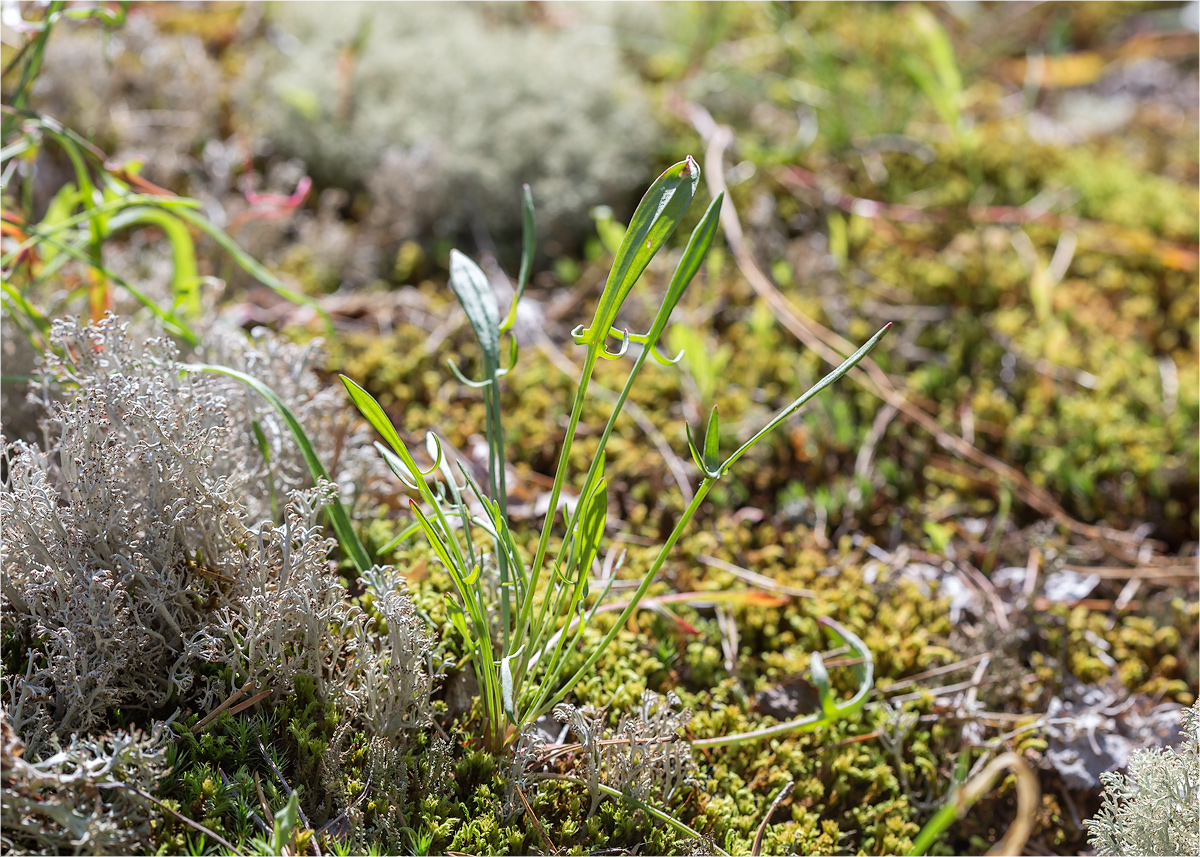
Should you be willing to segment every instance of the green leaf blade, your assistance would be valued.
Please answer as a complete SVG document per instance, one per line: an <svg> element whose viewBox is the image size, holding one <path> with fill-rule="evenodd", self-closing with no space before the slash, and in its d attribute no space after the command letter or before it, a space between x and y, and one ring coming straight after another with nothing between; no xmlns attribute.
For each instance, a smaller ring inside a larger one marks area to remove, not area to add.
<svg viewBox="0 0 1200 857"><path fill-rule="evenodd" d="M686 160L670 167L649 188L635 211L615 259L587 336L588 343L593 346L603 342L614 321L619 308L650 261L673 232L689 207L699 182L701 168L689 155Z"/></svg>
<svg viewBox="0 0 1200 857"><path fill-rule="evenodd" d="M723 191L713 199L697 227L694 229L670 283L666 296L646 338L647 346L654 346L667 324L671 314L702 264L715 238L719 223L724 197Z"/></svg>
<svg viewBox="0 0 1200 857"><path fill-rule="evenodd" d="M485 365L494 368L499 366L500 357L499 340L499 309L494 293L486 276L476 263L457 250L452 250L450 257L450 285L465 313L485 354Z"/></svg>
<svg viewBox="0 0 1200 857"><path fill-rule="evenodd" d="M291 432L314 479L333 482L320 460L299 420L272 388L253 376L228 367L208 364L189 364L182 367L187 371L202 371L225 375L240 381L261 395L281 416ZM360 572L369 570L372 566L369 554L354 529L348 512L338 496L334 496L326 509L340 545Z"/></svg>

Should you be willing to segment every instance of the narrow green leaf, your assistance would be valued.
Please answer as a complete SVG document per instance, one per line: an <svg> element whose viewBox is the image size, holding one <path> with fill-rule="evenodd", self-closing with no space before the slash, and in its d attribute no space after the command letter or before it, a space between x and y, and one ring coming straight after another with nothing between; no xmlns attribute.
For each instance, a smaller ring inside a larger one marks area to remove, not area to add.
<svg viewBox="0 0 1200 857"><path fill-rule="evenodd" d="M517 717L515 713L514 694L514 683L511 663L513 659L519 658L525 648L523 644L518 650L503 658L500 663L501 690L504 709L512 722L517 722Z"/></svg>
<svg viewBox="0 0 1200 857"><path fill-rule="evenodd" d="M500 357L499 346L499 312L495 295L485 274L472 260L457 250L452 250L450 256L450 284L469 321L484 352L486 365L493 369L499 366Z"/></svg>
<svg viewBox="0 0 1200 857"><path fill-rule="evenodd" d="M271 502L271 516L273 521L278 519L277 508L277 499L271 465L270 446L259 422L256 418L251 423L256 442L259 448L266 466L266 480Z"/></svg>
<svg viewBox="0 0 1200 857"><path fill-rule="evenodd" d="M603 343L620 307L643 271L677 226L690 204L699 182L700 168L690 156L686 160L670 167L650 187L637 207L615 259L591 325L586 334L587 344L594 346Z"/></svg>
<svg viewBox="0 0 1200 857"><path fill-rule="evenodd" d="M420 528L419 522L414 522L403 529L391 540L378 550L378 556L385 556L393 550L404 541L416 533Z"/></svg>
<svg viewBox="0 0 1200 857"><path fill-rule="evenodd" d="M381 455L388 466L400 481L409 489L415 491L420 490L411 472L402 459L383 444L375 441L374 446Z"/></svg>
<svg viewBox="0 0 1200 857"><path fill-rule="evenodd" d="M466 619L465 613L461 606L451 593L448 592L444 594L444 601L446 608L447 615L451 623L459 632L462 636L465 642L469 645L473 642Z"/></svg>
<svg viewBox="0 0 1200 857"><path fill-rule="evenodd" d="M392 447L397 453L406 458L403 463L412 475L420 472L414 463L410 464L411 456L386 414L373 396L345 375L339 375L353 402L363 416Z"/></svg>
<svg viewBox="0 0 1200 857"><path fill-rule="evenodd" d="M601 477L592 493L587 499L587 505L580 520L581 551L579 564L576 572L577 578L586 581L592 564L599 551L600 543L604 533L607 515L607 494L606 479Z"/></svg>
<svg viewBox="0 0 1200 857"><path fill-rule="evenodd" d="M299 822L299 815L298 794L293 791L284 807L275 813L273 829L271 840L271 850L273 854L282 854L285 848L292 844L293 835Z"/></svg>
<svg viewBox="0 0 1200 857"><path fill-rule="evenodd" d="M175 298L175 309L182 309L186 315L198 315L201 310L200 292L199 288L201 280L195 254L195 246L191 234L182 220L174 214L163 209L146 206L140 206L124 210L111 217L106 225L109 236L123 228L139 224L153 225L162 229L172 246L173 260L172 288Z"/></svg>
<svg viewBox="0 0 1200 857"><path fill-rule="evenodd" d="M690 453L697 468L708 475L706 465L702 456L693 438L690 425L691 424L685 423L685 430Z"/></svg>
<svg viewBox="0 0 1200 857"><path fill-rule="evenodd" d="M453 560L443 538L436 530L414 500L410 500L410 507L433 549L443 564L461 594L465 594L466 585L461 575L460 570Z"/></svg>
<svg viewBox="0 0 1200 857"><path fill-rule="evenodd" d="M717 470L719 463L719 422L718 407L714 404L710 414L705 438L704 459L705 470L710 473Z"/></svg>
<svg viewBox="0 0 1200 857"><path fill-rule="evenodd" d="M73 243L60 241L52 236L38 234L39 246L53 246L63 254L44 266L35 285L50 279L70 258L89 266L104 277L126 290L149 311L161 320L170 332L192 345L199 345L199 338L182 319L162 307L148 295L104 266L97 264L94 259ZM86 242L86 237L77 243L81 245Z"/></svg>
<svg viewBox="0 0 1200 857"><path fill-rule="evenodd" d="M512 328L516 320L518 304L528 283L536 246L536 234L535 215L530 185L524 184L522 193L523 243L522 254L517 284L511 304L505 319L499 328L500 332L506 332Z"/></svg>
<svg viewBox="0 0 1200 857"><path fill-rule="evenodd" d="M274 391L259 379L245 373L223 366L203 364L189 364L182 367L187 371L203 371L226 375L242 382L258 393L271 404L284 420L297 443L314 479L333 482L320 461L303 427L294 414ZM350 557L360 572L369 570L372 565L369 555L352 526L348 511L335 494L326 510L342 550Z"/></svg>
<svg viewBox="0 0 1200 857"><path fill-rule="evenodd" d="M201 214L188 209L200 205L181 207L180 202L193 202L189 200L171 200L161 197L145 197L146 201L169 208L182 219L195 226L214 240L243 270L290 302L310 307L321 317L329 334L334 334L333 323L327 311L314 299L289 287L246 252L226 233Z"/></svg>
<svg viewBox="0 0 1200 857"><path fill-rule="evenodd" d="M815 385L779 413L768 424L734 452L721 466L721 472L725 472L735 462L749 449L815 396L834 383L865 358L893 325L890 321L852 355Z"/></svg>
<svg viewBox="0 0 1200 857"><path fill-rule="evenodd" d="M189 210L201 206L198 201L181 198L170 198L139 194L129 194L128 196L106 201L85 210L41 231L35 232L18 244L12 247L0 257L0 267L8 267L19 254L42 241L48 236L72 229L83 223L92 221L99 215L103 215L138 205L157 205L168 209L190 222L195 213ZM217 229L210 224L208 228ZM310 300L301 295L306 300Z"/></svg>
<svg viewBox="0 0 1200 857"><path fill-rule="evenodd" d="M664 300L645 340L651 347L655 344L669 321L670 315L700 267L714 240L719 223L724 196L723 192L713 199L696 228L694 229L670 283Z"/></svg>
<svg viewBox="0 0 1200 857"><path fill-rule="evenodd" d="M843 643L849 646L860 662L854 666L855 676L859 683L859 687L852 699L837 707L843 716L860 710L864 707L874 685L874 663L872 654L863 640L839 623L827 617L821 617L817 620L826 628L836 643Z"/></svg>
<svg viewBox="0 0 1200 857"><path fill-rule="evenodd" d="M37 227L52 227L68 219L73 213L80 200L80 195L73 183L67 183L52 198L42 219ZM41 260L44 265L53 262L60 251L53 243L47 242L41 249Z"/></svg>

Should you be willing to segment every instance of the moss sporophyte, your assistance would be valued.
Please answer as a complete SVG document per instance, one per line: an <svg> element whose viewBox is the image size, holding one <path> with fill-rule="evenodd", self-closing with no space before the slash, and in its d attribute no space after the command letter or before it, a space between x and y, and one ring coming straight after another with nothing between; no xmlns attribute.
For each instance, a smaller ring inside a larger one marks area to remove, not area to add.
<svg viewBox="0 0 1200 857"><path fill-rule="evenodd" d="M691 156L666 170L649 188L635 211L615 257L591 323L571 332L575 343L586 348L537 546L531 559L518 548L508 517L502 413L498 387L517 359L517 342L509 336L507 367L501 364L501 339L516 323L516 307L527 284L535 246L533 205L528 186L523 195L524 234L522 258L513 301L503 318L487 277L475 263L457 251L451 253L450 284L482 348L482 379L469 380L451 363L455 376L484 395L489 466L486 491L460 463L456 470L444 456L440 437L427 431L425 448L433 464L423 470L377 401L350 378L341 378L355 405L388 444L375 444L396 476L420 498L409 500L417 524L453 581L454 591L444 596L448 618L465 642L479 685L485 719L485 744L494 752L513 742L522 731L561 702L581 678L591 673L604 650L633 613L714 484L751 447L864 358L890 328L887 324L844 362L778 414L723 461L719 453L719 419L714 406L701 445L688 436L690 451L703 476L698 489L650 564L617 620L589 651L577 651L614 578L598 594L590 591L591 570L601 551L608 511L605 446L649 356L665 366L677 363L683 354L668 359L656 347L671 315L713 244L724 194L713 199L689 239L648 332L638 334L615 326L619 310L644 270L681 222L699 186L700 168ZM615 360L625 355L633 342L641 347L600 436L574 507L564 506L562 544L551 557L550 543L590 381L599 359ZM864 645L844 628L828 622L825 629L865 657L858 670L859 690L846 704L836 705L819 662L812 670L822 697L821 713L770 730L810 728L860 708L872 684L870 657ZM702 741L707 747L745 739L741 735ZM484 533L487 554L473 531ZM620 342L615 352L608 349L610 337Z"/></svg>

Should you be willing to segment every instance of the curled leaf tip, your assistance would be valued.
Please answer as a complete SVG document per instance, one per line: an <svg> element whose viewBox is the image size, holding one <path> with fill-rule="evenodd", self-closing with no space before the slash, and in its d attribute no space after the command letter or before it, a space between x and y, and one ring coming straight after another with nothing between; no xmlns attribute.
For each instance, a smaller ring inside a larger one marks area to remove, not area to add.
<svg viewBox="0 0 1200 857"><path fill-rule="evenodd" d="M692 156L688 155L685 159L685 165L682 171L682 177L691 177L695 175L699 175L700 170L699 166Z"/></svg>

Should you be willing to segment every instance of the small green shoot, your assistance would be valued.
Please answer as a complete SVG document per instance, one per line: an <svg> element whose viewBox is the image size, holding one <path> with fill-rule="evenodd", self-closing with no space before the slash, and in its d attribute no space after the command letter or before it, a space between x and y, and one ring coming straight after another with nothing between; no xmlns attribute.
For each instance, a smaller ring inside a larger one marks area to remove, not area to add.
<svg viewBox="0 0 1200 857"><path fill-rule="evenodd" d="M698 187L700 169L691 157L665 171L648 189L623 236L590 325L573 330L573 340L586 349L538 543L532 559L519 550L508 519L503 428L498 386L517 358L516 342L510 338L508 366L501 366L501 338L515 318L515 305L509 308L503 325L496 299L484 273L462 253L452 252L450 284L466 313L482 351L480 380L469 380L455 365L450 367L459 380L483 392L490 469L486 492L461 465L457 473L444 457L439 436L428 431L424 450L432 464L423 469L375 398L351 379L341 376L352 401L388 444L377 444L395 475L420 498L410 501L417 523L453 581L455 593L446 595L447 618L463 637L478 679L485 718L485 743L494 751L506 746L520 731L552 709L588 673L637 606L712 487L747 450L865 357L886 332L883 328L845 362L782 411L746 443L721 460L718 414L713 408L701 451L688 434L692 455L705 478L642 578L636 591L600 643L586 652L581 666L567 670L606 593L593 599L589 579L604 542L608 500L604 450L618 418L649 356L668 366L682 357L666 358L656 348L672 314L715 238L723 196L714 199L691 235L649 330L639 335L616 327L617 314L647 265L680 223ZM551 534L559 523L559 503L569 473L568 463L593 372L600 359L619 359L633 342L641 346L598 442L598 450L582 478L578 502L561 516L563 539L555 555L550 553ZM840 706L828 696L819 723L859 710L872 685L870 657L861 641L835 623L826 623L832 636L851 645L862 657L859 694ZM527 193L524 198L525 241L517 298L522 291L534 250L532 204ZM483 533L489 549L476 544L476 531ZM609 337L620 340L617 351L608 350Z"/></svg>

